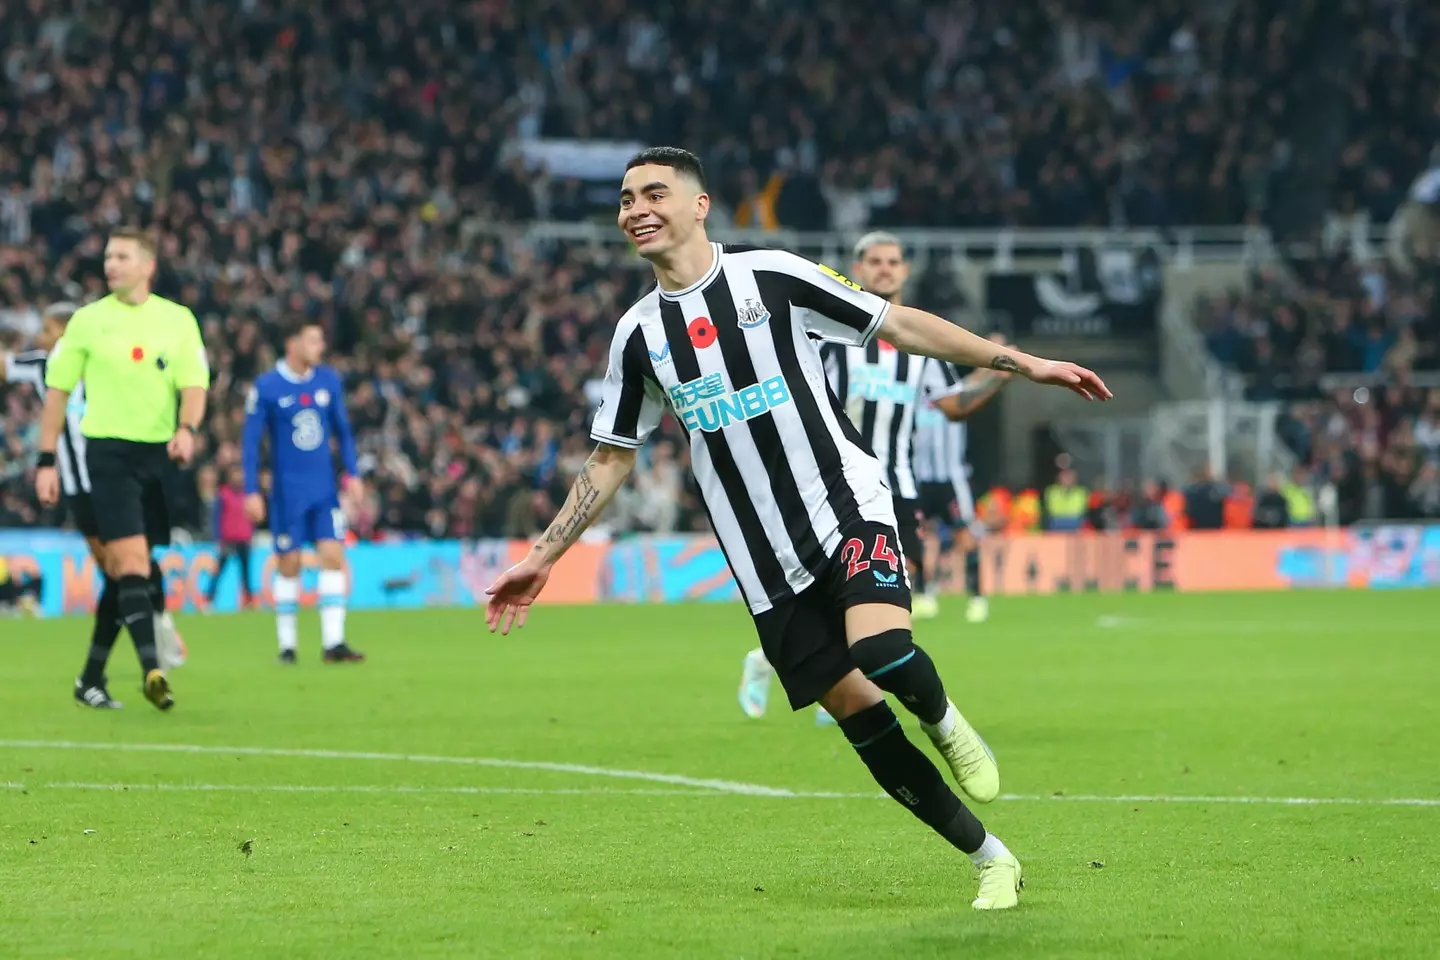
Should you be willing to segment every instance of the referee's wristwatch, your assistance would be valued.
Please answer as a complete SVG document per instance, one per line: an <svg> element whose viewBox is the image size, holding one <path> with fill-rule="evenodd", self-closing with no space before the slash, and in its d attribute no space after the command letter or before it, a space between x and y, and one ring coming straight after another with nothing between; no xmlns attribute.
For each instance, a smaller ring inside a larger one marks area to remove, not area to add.
<svg viewBox="0 0 1440 960"><path fill-rule="evenodd" d="M192 436L192 437L198 435L198 428L188 424L182 423L177 426L177 430L184 430L189 432Z"/></svg>

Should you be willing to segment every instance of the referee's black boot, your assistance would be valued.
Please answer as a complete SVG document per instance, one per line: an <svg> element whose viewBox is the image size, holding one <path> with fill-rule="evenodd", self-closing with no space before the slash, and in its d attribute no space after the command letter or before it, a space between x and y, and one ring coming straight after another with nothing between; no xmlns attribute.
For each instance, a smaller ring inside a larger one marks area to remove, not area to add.
<svg viewBox="0 0 1440 960"><path fill-rule="evenodd" d="M146 675L144 685L144 695L154 706L163 711L171 709L174 705L174 701L167 678L161 669L153 669Z"/></svg>
<svg viewBox="0 0 1440 960"><path fill-rule="evenodd" d="M123 707L122 703L111 698L103 683L86 687L81 680L77 678L74 693L74 698L78 704L96 709L119 709Z"/></svg>

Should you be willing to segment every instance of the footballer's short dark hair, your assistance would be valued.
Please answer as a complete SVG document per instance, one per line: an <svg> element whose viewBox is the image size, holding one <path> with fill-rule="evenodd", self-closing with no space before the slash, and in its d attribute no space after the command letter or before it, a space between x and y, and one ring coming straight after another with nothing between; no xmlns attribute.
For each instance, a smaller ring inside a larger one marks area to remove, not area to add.
<svg viewBox="0 0 1440 960"><path fill-rule="evenodd" d="M648 148L633 156L626 164L626 171L642 165L652 164L670 167L694 180L702 192L706 191L707 187L703 166L697 155L682 148L666 146Z"/></svg>
<svg viewBox="0 0 1440 960"><path fill-rule="evenodd" d="M314 327L324 330L324 326L320 321L300 313L286 321L282 328L283 342L287 343L291 340L301 335L307 328Z"/></svg>

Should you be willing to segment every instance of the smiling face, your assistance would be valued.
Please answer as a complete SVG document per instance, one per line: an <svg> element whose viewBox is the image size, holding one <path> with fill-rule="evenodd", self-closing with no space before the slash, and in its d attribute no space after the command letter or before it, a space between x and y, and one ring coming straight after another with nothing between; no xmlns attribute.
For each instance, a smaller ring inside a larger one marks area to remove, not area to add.
<svg viewBox="0 0 1440 960"><path fill-rule="evenodd" d="M674 167L648 163L629 168L622 182L617 223L642 257L649 259L662 257L692 241L699 235L709 209L709 197L692 177Z"/></svg>

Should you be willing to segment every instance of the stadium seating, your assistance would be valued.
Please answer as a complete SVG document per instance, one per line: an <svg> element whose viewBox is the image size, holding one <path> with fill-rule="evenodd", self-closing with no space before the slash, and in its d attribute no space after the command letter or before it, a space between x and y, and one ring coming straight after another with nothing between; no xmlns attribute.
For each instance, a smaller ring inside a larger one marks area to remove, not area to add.
<svg viewBox="0 0 1440 960"><path fill-rule="evenodd" d="M357 524L360 534L531 535L554 507L585 451L584 426L613 320L644 288L646 274L612 252L563 243L532 244L484 225L610 215L610 192L527 160L514 144L545 137L700 145L728 219L801 228L1230 224L1264 219L1289 159L1277 130L1307 69L1317 4L1299 20L1276 0L1198 8L1173 0L1090 5L1084 13L1036 0L1007 4L905 0L874 17L868 7L803 0L758 11L740 0L664 5L642 14L626 3L549 2L542 22L507 4L358 0L323 8L293 0L237 5L156 0L147 21L76 3L11 3L0 8L0 340L23 346L45 301L102 293L100 257L107 226L137 220L163 233L161 292L191 305L202 321L216 376L201 465L176 480L181 522L203 534L215 485L234 460L248 381L274 361L276 324L295 312L323 320L347 380L372 492ZM620 526L689 529L703 523L672 424L611 517ZM1392 50L1425 51L1437 17L1420 4L1366 5L1362 83L1377 98L1402 67L1433 88L1433 57L1398 62ZM36 400L13 388L6 393L0 524L42 523L26 469L35 440ZM1358 137L1367 171L1380 162L1396 182L1414 161L1415 144L1394 145L1394 117L1420 100L1395 101ZM1262 371L1261 346L1235 362ZM1231 319L1243 343L1262 343ZM1254 297L1225 306L1234 318Z"/></svg>

